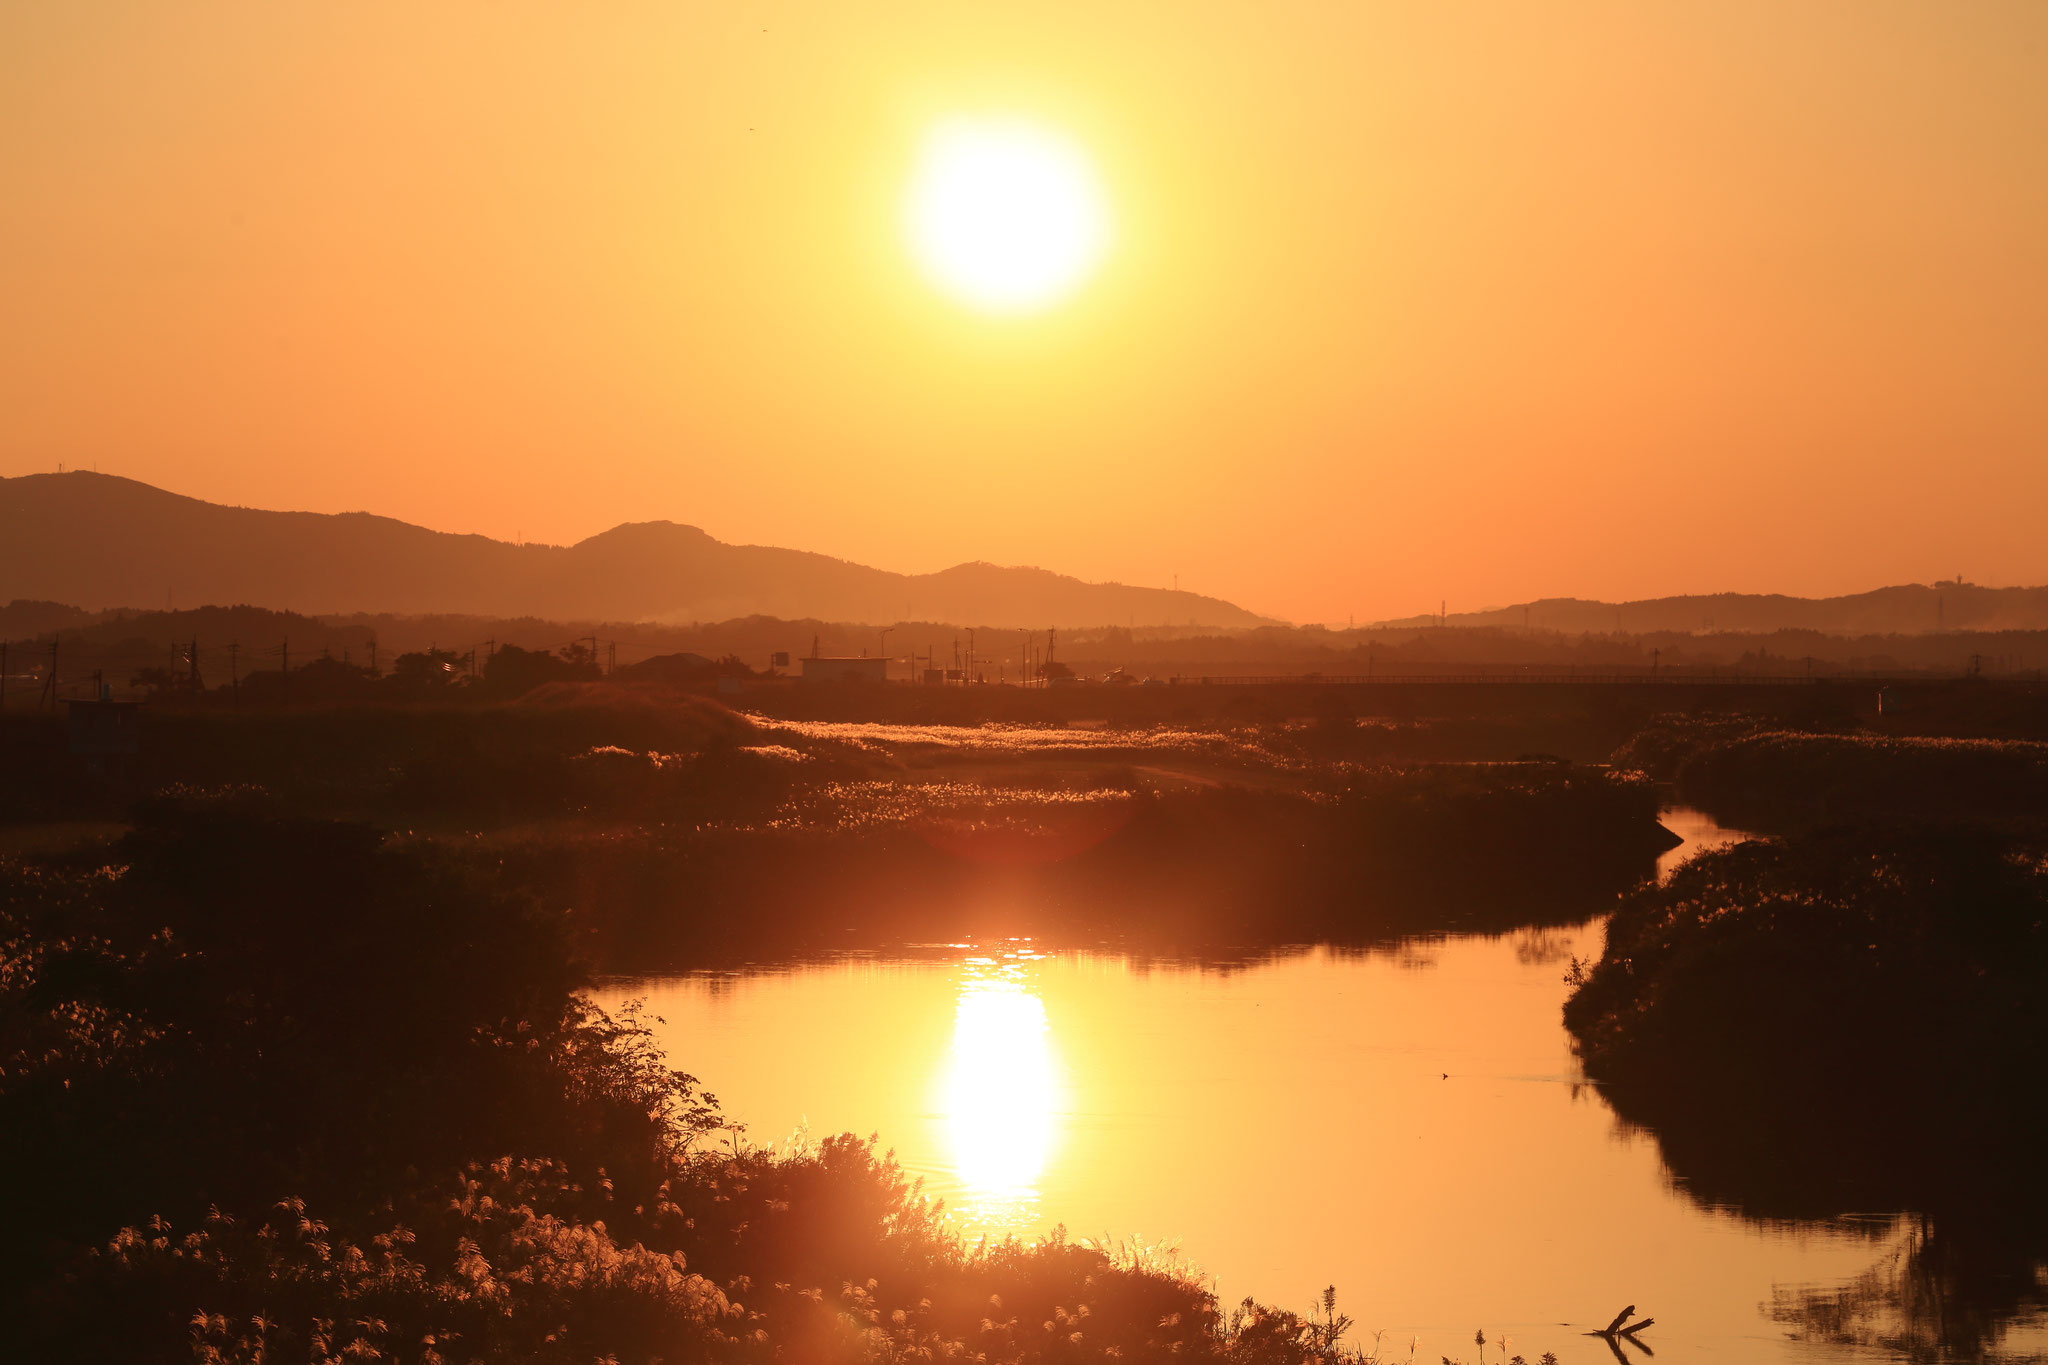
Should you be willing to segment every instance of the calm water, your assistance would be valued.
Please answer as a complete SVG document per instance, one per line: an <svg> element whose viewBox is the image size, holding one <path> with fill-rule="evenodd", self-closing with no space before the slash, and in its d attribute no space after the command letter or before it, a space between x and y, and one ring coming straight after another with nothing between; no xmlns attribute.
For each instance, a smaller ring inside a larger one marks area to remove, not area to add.
<svg viewBox="0 0 2048 1365"><path fill-rule="evenodd" d="M758 1143L845 1130L879 1134L967 1235L1036 1234L1062 1222L1076 1235L1178 1247L1229 1301L1246 1294L1300 1308L1334 1280L1344 1309L1407 1357L1474 1356L1474 1329L1532 1359L1551 1349L1565 1362L1612 1360L1606 1345L1578 1334L1632 1303L1659 1321L1644 1337L1661 1360L1818 1361L1903 1358L1899 1350L1792 1339L1803 1329L1774 1319L1773 1307L1897 1265L1911 1232L1883 1217L1769 1226L1693 1202L1666 1174L1653 1136L1623 1132L1599 1094L1581 1081L1559 1018L1569 958L1598 953L1599 926L1416 942L1385 952L1303 950L1242 964L1142 962L1106 953L1038 953L1027 943L966 946L891 960L838 960L779 969L611 982L602 1003L645 999L675 1064L701 1077ZM2008 1332L2003 1359L2034 1359L2048 1344L2037 1322ZM1675 812L1669 823L1697 847L1729 837L1703 818Z"/></svg>

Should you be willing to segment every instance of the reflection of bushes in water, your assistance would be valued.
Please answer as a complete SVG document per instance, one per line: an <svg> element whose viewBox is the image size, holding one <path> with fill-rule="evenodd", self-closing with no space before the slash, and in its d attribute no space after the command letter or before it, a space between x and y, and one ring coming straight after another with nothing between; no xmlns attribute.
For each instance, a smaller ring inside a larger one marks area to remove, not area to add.
<svg viewBox="0 0 2048 1365"><path fill-rule="evenodd" d="M1222 788L1170 793L989 793L983 806L917 814L935 799L904 787L870 799L861 783L846 787L859 809L837 814L806 805L804 818L763 826L642 830L599 839L530 834L478 844L474 851L549 897L573 906L597 950L624 969L907 941L951 941L965 935L1031 934L1091 942L1114 937L1142 946L1381 940L1414 930L1487 929L1579 921L1647 871L1665 842L1648 788L1589 771L1528 768L1362 775L1348 790L1307 795Z"/></svg>
<svg viewBox="0 0 2048 1365"><path fill-rule="evenodd" d="M0 1310L10 1347L35 1360L814 1360L976 1356L992 1360L1179 1357L1243 1362L1336 1360L1328 1322L1260 1309L1227 1320L1192 1279L1055 1237L1043 1245L964 1248L890 1161L849 1137L777 1155L718 1138L715 1103L659 1059L645 1030L581 1005L551 922L361 828L285 819L241 803L153 810L111 867L8 865L0 893L0 1162L19 1177L0 1185Z"/></svg>
<svg viewBox="0 0 2048 1365"><path fill-rule="evenodd" d="M2048 1302L2047 1267L2039 1253L1985 1245L1925 1222L1908 1220L1900 1227L1894 1245L1869 1269L1840 1287L1776 1288L1769 1309L1772 1320L1794 1331L1799 1339L1885 1351L1894 1359L1928 1363L1982 1359L1995 1349L2010 1322Z"/></svg>
<svg viewBox="0 0 2048 1365"><path fill-rule="evenodd" d="M1833 831L1782 843L1755 842L1703 855L1678 868L1667 884L1634 890L1610 919L1604 954L1578 977L1564 1014L1591 1074L1624 1120L1655 1131L1667 1166L1695 1199L1762 1218L1828 1218L1851 1210L1923 1213L1931 1230L1916 1266L1942 1272L1957 1331L1974 1332L1963 1306L1995 1319L2040 1298L2036 1276L2048 1253L2048 1181L2037 1160L2048 1054L2048 872L2035 852L1981 827Z"/></svg>

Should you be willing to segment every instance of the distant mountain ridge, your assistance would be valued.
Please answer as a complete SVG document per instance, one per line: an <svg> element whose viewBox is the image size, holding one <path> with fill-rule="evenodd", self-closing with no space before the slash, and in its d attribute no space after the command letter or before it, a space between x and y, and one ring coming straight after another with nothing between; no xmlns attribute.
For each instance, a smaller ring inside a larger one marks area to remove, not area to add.
<svg viewBox="0 0 2048 1365"><path fill-rule="evenodd" d="M212 504L116 476L81 471L0 479L0 599L40 599L91 608L245 604L301 612L455 613L614 621L718 620L751 615L877 623L919 619L1006 628L1083 627L1126 624L1249 627L1270 622L1230 603L1195 593L1083 581L1045 570L972 563L921 576L887 572L812 552L726 544L697 528L668 522L627 523L567 547L511 544L482 536L445 533L366 513L277 512Z"/></svg>
<svg viewBox="0 0 2048 1365"><path fill-rule="evenodd" d="M1836 636L1905 635L1960 631L2040 630L2048 627L2048 587L1989 588L1957 580L1927 584L1898 585L1855 594L1823 598L1731 593L1674 596L1617 603L1573 598L1552 598L1470 613L1449 613L1440 620L1450 627L1524 629L1570 633L1767 633L1784 630L1808 630ZM1437 616L1418 616L1374 623L1370 629L1430 628L1440 622Z"/></svg>

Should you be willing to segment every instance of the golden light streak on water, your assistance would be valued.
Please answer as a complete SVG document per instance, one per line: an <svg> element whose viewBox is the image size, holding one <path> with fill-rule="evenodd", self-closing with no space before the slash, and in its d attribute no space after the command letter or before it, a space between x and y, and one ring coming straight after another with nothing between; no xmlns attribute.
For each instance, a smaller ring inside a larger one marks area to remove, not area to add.
<svg viewBox="0 0 2048 1365"><path fill-rule="evenodd" d="M1036 1215L1040 1180L1057 1143L1061 1112L1060 1070L1044 1003L1032 979L1036 955L1012 954L1002 958L974 957L962 963L951 1045L940 1082L940 1108L964 1207L955 1211L968 1222L985 1228L1014 1229L1031 1225Z"/></svg>

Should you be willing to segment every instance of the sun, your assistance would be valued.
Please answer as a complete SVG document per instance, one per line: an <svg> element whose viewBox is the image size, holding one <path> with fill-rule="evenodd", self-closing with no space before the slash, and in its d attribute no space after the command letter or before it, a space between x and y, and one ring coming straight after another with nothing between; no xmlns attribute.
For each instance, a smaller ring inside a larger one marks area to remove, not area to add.
<svg viewBox="0 0 2048 1365"><path fill-rule="evenodd" d="M919 267L935 285L962 303L990 314L1015 315L1041 311L1073 293L1098 266L1108 245L1109 223L1103 195L1090 161L1078 145L1053 130L1020 117L951 118L931 128L921 150L907 205L908 244Z"/></svg>

